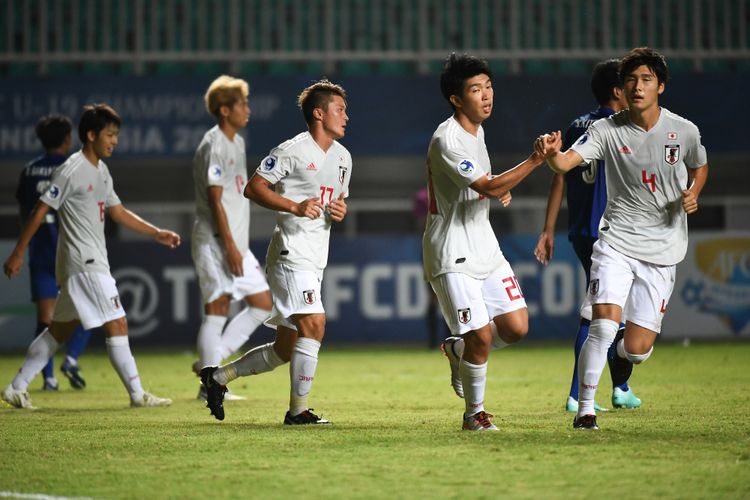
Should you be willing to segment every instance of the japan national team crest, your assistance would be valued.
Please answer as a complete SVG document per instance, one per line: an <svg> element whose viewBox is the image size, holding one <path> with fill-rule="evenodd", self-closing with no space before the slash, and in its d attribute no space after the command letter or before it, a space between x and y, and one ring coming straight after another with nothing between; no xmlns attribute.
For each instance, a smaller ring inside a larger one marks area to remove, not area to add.
<svg viewBox="0 0 750 500"><path fill-rule="evenodd" d="M467 324L471 319L471 312L470 308L465 308L467 309L458 309L458 318L459 322L463 324Z"/></svg>
<svg viewBox="0 0 750 500"><path fill-rule="evenodd" d="M112 303L114 311L115 310L117 310L121 308L121 305L120 300L118 295L111 297L110 299Z"/></svg>
<svg viewBox="0 0 750 500"><path fill-rule="evenodd" d="M674 144L672 145L665 145L665 161L671 165L675 165L679 161L680 155L680 144Z"/></svg>
<svg viewBox="0 0 750 500"><path fill-rule="evenodd" d="M347 171L348 170L347 167L341 166L339 166L339 180L340 184L343 184L344 183Z"/></svg>
<svg viewBox="0 0 750 500"><path fill-rule="evenodd" d="M314 304L316 300L316 297L315 290L306 290L304 291L303 292L303 297L305 304L310 305Z"/></svg>

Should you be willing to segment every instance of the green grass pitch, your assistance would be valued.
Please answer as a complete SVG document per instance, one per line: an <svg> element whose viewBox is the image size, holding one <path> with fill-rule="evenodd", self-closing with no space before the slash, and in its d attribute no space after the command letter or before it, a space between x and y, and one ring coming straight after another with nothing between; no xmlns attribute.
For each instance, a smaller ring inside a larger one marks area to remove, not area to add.
<svg viewBox="0 0 750 500"><path fill-rule="evenodd" d="M42 393L39 377L30 388L35 412L0 407L0 498L12 492L101 499L130 498L404 498L750 498L750 342L682 345L658 344L650 361L635 369L631 385L644 402L642 409L613 411L599 415L600 432L572 430L572 415L563 411L572 365L572 347L527 344L494 353L490 359L486 404L501 432L471 433L460 431L463 404L450 389L448 363L438 352L404 348L322 349L310 405L335 423L327 427L284 428L281 424L288 400L288 371L286 365L269 374L239 379L230 388L249 399L226 403L226 421L215 421L201 402L195 400L198 380L190 373L191 355L134 350L146 389L175 400L171 408L129 409L127 396L104 353L86 353L81 361L89 388L74 392L62 378L60 393ZM20 365L21 356L0 356L0 381L4 387ZM610 384L606 369L597 399L602 404L609 403Z"/></svg>

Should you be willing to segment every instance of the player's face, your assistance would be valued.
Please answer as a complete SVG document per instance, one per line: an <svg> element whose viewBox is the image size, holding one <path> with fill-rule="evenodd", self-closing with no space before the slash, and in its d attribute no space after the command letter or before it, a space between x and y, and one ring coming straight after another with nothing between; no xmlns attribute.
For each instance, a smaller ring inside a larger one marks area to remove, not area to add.
<svg viewBox="0 0 750 500"><path fill-rule="evenodd" d="M664 84L659 82L657 77L648 66L642 65L634 70L624 78L624 90L629 108L638 111L642 111L658 105L658 96L664 91Z"/></svg>
<svg viewBox="0 0 750 500"><path fill-rule="evenodd" d="M347 105L342 96L334 95L331 101L329 101L326 109L322 109L322 125L327 134L334 139L339 139L344 137L347 124L349 119L346 111Z"/></svg>
<svg viewBox="0 0 750 500"><path fill-rule="evenodd" d="M226 122L232 127L237 130L245 127L248 123L251 112L248 100L244 97L243 99L235 102L231 108L228 108L228 113L226 116Z"/></svg>
<svg viewBox="0 0 750 500"><path fill-rule="evenodd" d="M98 158L109 158L113 152L118 143L119 127L114 124L110 123L103 129L99 133L94 139L92 145L94 152Z"/></svg>
<svg viewBox="0 0 750 500"><path fill-rule="evenodd" d="M480 123L487 119L491 115L493 104L494 93L491 80L488 75L480 74L469 79L465 82L463 94L457 103L462 113L466 115L473 123Z"/></svg>

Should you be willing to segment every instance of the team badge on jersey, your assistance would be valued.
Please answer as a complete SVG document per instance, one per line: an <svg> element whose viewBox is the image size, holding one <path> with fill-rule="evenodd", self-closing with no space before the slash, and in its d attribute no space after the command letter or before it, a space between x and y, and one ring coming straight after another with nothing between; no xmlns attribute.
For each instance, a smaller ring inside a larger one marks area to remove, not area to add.
<svg viewBox="0 0 750 500"><path fill-rule="evenodd" d="M346 167L340 166L339 167L339 181L342 185L344 183L346 175L348 169Z"/></svg>
<svg viewBox="0 0 750 500"><path fill-rule="evenodd" d="M472 161L468 160L469 159L464 159L459 162L456 167L459 174L465 177L470 177L474 172L476 168Z"/></svg>
<svg viewBox="0 0 750 500"><path fill-rule="evenodd" d="M595 295L598 293L599 289L599 279L595 279L590 281L590 287L589 291L591 295Z"/></svg>
<svg viewBox="0 0 750 500"><path fill-rule="evenodd" d="M315 290L307 290L303 291L303 297L305 304L311 305L311 304L315 303L316 299L316 297Z"/></svg>
<svg viewBox="0 0 750 500"><path fill-rule="evenodd" d="M576 144L577 145L582 145L587 142L588 138L588 136L587 134L583 134L579 139Z"/></svg>
<svg viewBox="0 0 750 500"><path fill-rule="evenodd" d="M676 132L668 132L667 137L668 140L677 140L678 136Z"/></svg>
<svg viewBox="0 0 750 500"><path fill-rule="evenodd" d="M220 165L211 165L208 170L208 176L210 180L215 181L220 180L223 174L223 171Z"/></svg>
<svg viewBox="0 0 750 500"><path fill-rule="evenodd" d="M273 170L275 167L277 162L277 158L275 156L271 155L269 156L268 156L262 161L261 166L262 169L267 172Z"/></svg>
<svg viewBox="0 0 750 500"><path fill-rule="evenodd" d="M458 319L460 323L465 324L469 323L471 319L471 312L470 308L465 308L467 309L458 309Z"/></svg>
<svg viewBox="0 0 750 500"><path fill-rule="evenodd" d="M55 184L50 184L48 189L47 191L47 195L50 199L54 200L58 198L60 195L61 191L60 187Z"/></svg>
<svg viewBox="0 0 750 500"><path fill-rule="evenodd" d="M665 161L671 165L675 165L679 161L680 155L680 144L673 144L671 145L665 145Z"/></svg>

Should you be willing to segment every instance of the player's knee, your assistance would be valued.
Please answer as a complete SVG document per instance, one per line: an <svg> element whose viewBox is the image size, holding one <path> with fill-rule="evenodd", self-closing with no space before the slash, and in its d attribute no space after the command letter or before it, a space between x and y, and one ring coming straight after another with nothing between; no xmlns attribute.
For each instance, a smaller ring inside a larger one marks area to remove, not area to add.
<svg viewBox="0 0 750 500"><path fill-rule="evenodd" d="M653 351L653 346L645 353L641 354L637 354L631 353L626 350L624 350L627 359L634 364L639 364L647 360L651 355Z"/></svg>

